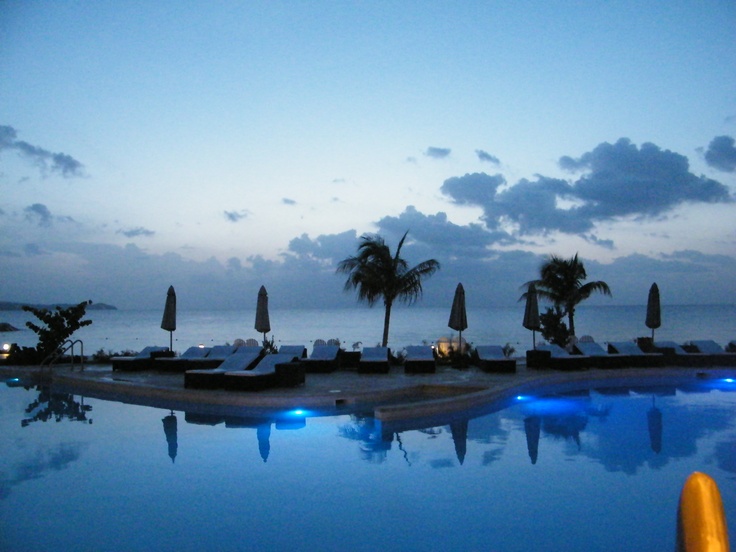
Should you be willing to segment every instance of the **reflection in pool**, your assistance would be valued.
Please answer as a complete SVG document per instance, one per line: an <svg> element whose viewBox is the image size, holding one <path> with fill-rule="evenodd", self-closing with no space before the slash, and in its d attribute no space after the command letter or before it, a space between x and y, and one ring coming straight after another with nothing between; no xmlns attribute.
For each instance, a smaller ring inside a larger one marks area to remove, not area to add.
<svg viewBox="0 0 736 552"><path fill-rule="evenodd" d="M693 470L705 471L718 482L730 522L732 543L736 521L736 416L736 383L698 380L666 387L643 387L633 380L626 388L600 387L544 397L520 396L510 404L490 405L485 411L425 421L381 423L368 413L326 417L294 412L258 416L142 407L22 387L0 389L0 426L5 444L0 468L0 550L274 550L297 549L332 550L673 550L677 502L683 481Z"/></svg>

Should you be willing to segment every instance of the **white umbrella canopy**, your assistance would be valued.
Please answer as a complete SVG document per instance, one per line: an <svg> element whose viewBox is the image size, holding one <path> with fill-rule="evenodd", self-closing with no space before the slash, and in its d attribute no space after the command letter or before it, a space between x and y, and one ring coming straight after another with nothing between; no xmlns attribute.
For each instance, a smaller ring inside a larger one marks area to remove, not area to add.
<svg viewBox="0 0 736 552"><path fill-rule="evenodd" d="M529 285L526 297L525 312L523 322L523 327L532 331L533 333L533 349L536 349L535 332L541 330L541 325L538 307L538 300L535 286L533 283Z"/></svg>
<svg viewBox="0 0 736 552"><path fill-rule="evenodd" d="M161 324L161 328L170 332L170 346L169 350L173 352L173 333L176 329L176 294L173 285L168 288L168 290L163 315Z"/></svg>
<svg viewBox="0 0 736 552"><path fill-rule="evenodd" d="M271 331L268 309L268 295L265 286L262 285L258 293L255 322L255 330L260 333L263 333L264 338L264 347L266 346L267 342L266 334Z"/></svg>

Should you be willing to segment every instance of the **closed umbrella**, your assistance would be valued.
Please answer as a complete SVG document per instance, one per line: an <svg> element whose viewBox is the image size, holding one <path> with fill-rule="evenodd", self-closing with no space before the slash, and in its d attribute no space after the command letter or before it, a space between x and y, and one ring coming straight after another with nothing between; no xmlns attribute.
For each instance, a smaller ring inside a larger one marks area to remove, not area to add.
<svg viewBox="0 0 736 552"><path fill-rule="evenodd" d="M453 421L450 424L451 433L454 444L456 455L459 462L462 465L467 452L467 442L468 420L466 419Z"/></svg>
<svg viewBox="0 0 736 552"><path fill-rule="evenodd" d="M168 454L174 464L178 449L177 430L177 418L172 410L171 413L163 418L162 421L168 447Z"/></svg>
<svg viewBox="0 0 736 552"><path fill-rule="evenodd" d="M532 464L536 464L538 457L538 453L541 425L541 420L539 416L531 416L524 419L525 432L528 452Z"/></svg>
<svg viewBox="0 0 736 552"><path fill-rule="evenodd" d="M266 463L270 452L271 421L257 425L257 436L259 452L264 463Z"/></svg>
<svg viewBox="0 0 736 552"><path fill-rule="evenodd" d="M458 283L456 288L451 310L448 326L452 329L459 332L458 346L461 356L463 351L462 340L462 331L468 328L467 320L464 289L461 283Z"/></svg>
<svg viewBox="0 0 736 552"><path fill-rule="evenodd" d="M162 329L170 332L170 346L169 350L173 352L173 333L176 329L176 294L173 286L170 286L168 290L161 326Z"/></svg>
<svg viewBox="0 0 736 552"><path fill-rule="evenodd" d="M652 408L647 412L648 427L651 449L658 454L662 451L662 438L663 430L662 413L660 409L656 407L653 396L652 403Z"/></svg>
<svg viewBox="0 0 736 552"><path fill-rule="evenodd" d="M266 334L271 331L268 309L268 295L265 286L262 285L258 293L255 322L255 330L260 333L263 333L264 337L264 347L267 347L267 341Z"/></svg>
<svg viewBox="0 0 736 552"><path fill-rule="evenodd" d="M538 307L538 300L535 286L533 283L529 285L526 297L525 311L523 321L523 327L533 332L533 349L536 349L535 332L541 330L541 325Z"/></svg>
<svg viewBox="0 0 736 552"><path fill-rule="evenodd" d="M652 329L652 342L654 339L654 329L661 327L661 316L660 295L658 287L656 283L653 283L650 288L648 298L645 323L647 327Z"/></svg>

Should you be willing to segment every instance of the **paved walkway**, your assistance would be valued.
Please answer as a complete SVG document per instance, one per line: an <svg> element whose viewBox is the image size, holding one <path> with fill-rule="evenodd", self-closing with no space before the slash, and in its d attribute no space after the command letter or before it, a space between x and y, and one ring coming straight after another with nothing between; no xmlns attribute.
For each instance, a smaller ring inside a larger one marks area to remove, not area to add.
<svg viewBox="0 0 736 552"><path fill-rule="evenodd" d="M234 412L291 410L297 408L315 410L323 414L373 411L374 416L383 420L409 419L455 412L505 399L530 390L553 389L583 381L605 382L606 386L623 384L628 377L644 377L660 380L674 377L698 377L705 373L712 377L736 376L736 368L725 369L663 368L654 369L590 370L575 372L564 372L545 370L530 370L520 361L514 374L486 373L473 366L460 370L450 367L439 367L434 374L405 374L401 366L394 366L388 375L369 374L363 375L354 371L342 370L326 374L307 374L305 385L293 388L276 388L255 392L184 389L184 375L153 371L137 372L113 372L110 365L87 365L83 371L63 366L54 367L51 371L37 367L0 367L0 377L42 378L61 391L136 404L176 409L193 409L203 411L210 409L229 410Z"/></svg>

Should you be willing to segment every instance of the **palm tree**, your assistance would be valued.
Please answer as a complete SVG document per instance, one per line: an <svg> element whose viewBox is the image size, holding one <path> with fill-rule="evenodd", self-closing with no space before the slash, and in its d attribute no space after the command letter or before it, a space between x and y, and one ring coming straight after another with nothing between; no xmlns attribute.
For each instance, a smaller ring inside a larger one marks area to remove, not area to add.
<svg viewBox="0 0 736 552"><path fill-rule="evenodd" d="M524 284L528 288L531 283L535 285L538 296L549 300L561 312L562 316L568 316L569 335L575 335L574 316L576 306L596 292L611 296L611 292L607 283L603 281L596 281L583 283L587 276L584 266L576 254L573 258L567 259L552 255L544 262L540 269L540 279Z"/></svg>
<svg viewBox="0 0 736 552"><path fill-rule="evenodd" d="M351 256L339 262L337 272L349 275L345 284L345 291L357 289L359 302L365 300L371 307L379 298L383 298L385 310L382 346L387 347L391 311L394 301L399 300L411 305L422 295L422 280L430 276L440 268L439 262L433 259L424 261L410 269L407 261L399 256L408 232L407 230L399 243L396 252L393 256L381 236L363 235L356 256Z"/></svg>

